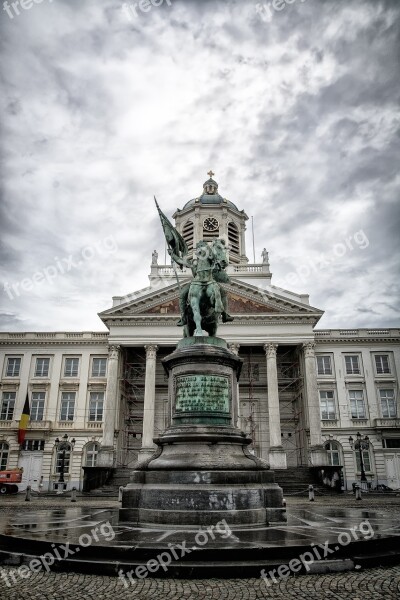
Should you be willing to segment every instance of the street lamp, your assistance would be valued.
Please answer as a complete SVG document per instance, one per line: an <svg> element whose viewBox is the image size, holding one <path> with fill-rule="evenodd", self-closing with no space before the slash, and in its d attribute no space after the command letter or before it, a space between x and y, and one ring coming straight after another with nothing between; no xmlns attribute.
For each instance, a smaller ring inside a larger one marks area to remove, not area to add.
<svg viewBox="0 0 400 600"><path fill-rule="evenodd" d="M354 441L352 436L349 437L349 442L352 449L359 451L360 460L361 478L361 482L367 483L367 480L365 472L363 456L363 451L369 449L369 444L370 444L368 436L362 437L359 431L356 436L357 439Z"/></svg>
<svg viewBox="0 0 400 600"><path fill-rule="evenodd" d="M65 467L65 460L66 452L72 450L75 444L75 439L73 438L69 443L68 438L68 434L64 434L61 442L57 437L55 441L56 449L56 461L58 461L58 455L61 451L61 460L59 476L58 485L58 492L62 493L64 486L65 481L64 477ZM61 492L59 491L61 487Z"/></svg>

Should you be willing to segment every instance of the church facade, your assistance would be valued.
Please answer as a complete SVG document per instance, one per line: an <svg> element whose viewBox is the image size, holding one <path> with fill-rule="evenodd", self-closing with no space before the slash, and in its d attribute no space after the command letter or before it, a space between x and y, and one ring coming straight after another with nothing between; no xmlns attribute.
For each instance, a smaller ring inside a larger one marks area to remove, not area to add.
<svg viewBox="0 0 400 600"><path fill-rule="evenodd" d="M273 285L267 251L263 251L260 263L250 264L246 255L245 238L247 214L220 194L211 172L201 195L189 201L173 215L176 228L185 240L191 254L199 240L225 239L229 248L228 283L223 284L233 321L220 325L218 333L244 361L239 386L238 426L252 437L252 452L268 461L272 468L342 466L342 487L348 489L363 476L372 488L382 485L400 489L400 425L398 384L400 369L400 329L362 329L320 330L316 325L324 312L310 305L308 296L296 294ZM24 467L22 488L28 484L39 490L82 489L84 468L132 467L138 457L149 457L155 448L153 441L167 426L167 379L161 360L173 350L183 331L177 324L179 317L179 286L190 280L191 272L158 264L158 254L153 252L148 287L122 297L114 297L112 307L98 314L109 332L0 333L1 403L0 426L0 469ZM18 424L27 392L30 400L30 420L24 445L17 443ZM366 443L363 450L356 447L358 432Z"/></svg>

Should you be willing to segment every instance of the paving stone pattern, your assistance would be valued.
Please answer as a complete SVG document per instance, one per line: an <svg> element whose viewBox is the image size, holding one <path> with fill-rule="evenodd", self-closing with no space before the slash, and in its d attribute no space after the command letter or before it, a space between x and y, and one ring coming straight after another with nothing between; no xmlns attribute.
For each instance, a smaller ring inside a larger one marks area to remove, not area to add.
<svg viewBox="0 0 400 600"><path fill-rule="evenodd" d="M19 579L17 585L7 586L4 577L0 579L0 600L127 600L131 598L142 600L204 600L256 600L266 598L277 600L377 600L400 600L400 565L390 567L331 574L300 576L293 576L268 587L262 579L153 579L135 580L134 585L115 577L69 573L48 573L43 571L31 574L25 579ZM325 498L317 501L323 505L354 506L365 508L384 508L400 515L400 497L369 497L358 503L350 496L336 498ZM43 508L57 507L70 505L67 499L41 498L25 504L19 495L17 498L5 497L0 500L0 514L28 509L39 502ZM310 506L302 498L290 499L290 504L294 506ZM0 571L10 579L10 572L16 568L3 566ZM116 504L112 501L107 502L101 503L111 507ZM89 505L88 501L80 499L79 504ZM91 505L100 505L92 500Z"/></svg>

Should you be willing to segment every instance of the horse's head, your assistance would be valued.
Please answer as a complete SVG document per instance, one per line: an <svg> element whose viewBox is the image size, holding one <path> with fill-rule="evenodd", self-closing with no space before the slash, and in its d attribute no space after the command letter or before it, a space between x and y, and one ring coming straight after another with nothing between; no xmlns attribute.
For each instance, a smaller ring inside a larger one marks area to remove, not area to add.
<svg viewBox="0 0 400 600"><path fill-rule="evenodd" d="M229 262L228 249L225 240L219 238L214 240L212 244L212 255L215 261L222 269L227 267Z"/></svg>

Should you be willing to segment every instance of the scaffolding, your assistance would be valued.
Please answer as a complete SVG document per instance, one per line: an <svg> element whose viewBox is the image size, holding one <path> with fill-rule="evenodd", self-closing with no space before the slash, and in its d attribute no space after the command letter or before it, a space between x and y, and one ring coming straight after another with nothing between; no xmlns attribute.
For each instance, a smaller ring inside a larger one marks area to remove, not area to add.
<svg viewBox="0 0 400 600"><path fill-rule="evenodd" d="M117 459L117 466L127 466L136 460L141 445L144 405L145 373L146 370L145 357L138 354L131 355L127 353L124 357L120 386L122 401L121 408L122 412L121 419L121 430L120 447Z"/></svg>
<svg viewBox="0 0 400 600"><path fill-rule="evenodd" d="M284 442L286 453L293 452L298 466L307 464L306 441L306 433L304 425L303 405L304 383L304 379L300 367L298 352L295 348L292 348L277 356L278 382L279 389L281 416L281 424L287 429L293 429L287 432L288 438ZM288 442L294 432L294 442ZM290 456L288 458L290 462Z"/></svg>
<svg viewBox="0 0 400 600"><path fill-rule="evenodd" d="M259 378L259 365L252 362L252 354L250 348L250 352L248 355L247 366L248 390L249 414L247 420L249 427L250 431L250 435L252 439L252 443L249 449L256 453L257 441L257 424L255 416L255 412L256 408L254 400L254 382L255 378Z"/></svg>

